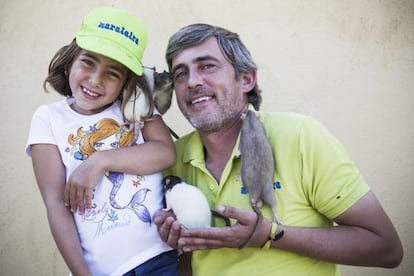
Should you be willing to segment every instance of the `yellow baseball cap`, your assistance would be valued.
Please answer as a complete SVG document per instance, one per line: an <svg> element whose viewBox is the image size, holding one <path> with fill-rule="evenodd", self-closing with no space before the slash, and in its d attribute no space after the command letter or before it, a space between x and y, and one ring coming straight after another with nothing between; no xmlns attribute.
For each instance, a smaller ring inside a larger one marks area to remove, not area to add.
<svg viewBox="0 0 414 276"><path fill-rule="evenodd" d="M76 42L82 49L103 55L119 62L131 70L138 75L142 75L143 69L142 60L147 42L147 30L144 24L137 18L126 10L112 7L98 7L87 14L83 20L82 24L75 36Z"/></svg>

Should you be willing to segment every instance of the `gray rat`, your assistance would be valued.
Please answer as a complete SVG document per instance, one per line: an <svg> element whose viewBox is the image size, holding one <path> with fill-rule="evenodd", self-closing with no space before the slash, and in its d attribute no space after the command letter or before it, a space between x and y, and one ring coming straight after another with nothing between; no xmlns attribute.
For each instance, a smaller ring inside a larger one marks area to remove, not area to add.
<svg viewBox="0 0 414 276"><path fill-rule="evenodd" d="M241 154L241 167L240 176L243 184L249 194L249 200L253 210L257 215L257 220L255 228L249 237L240 248L244 247L263 220L263 216L259 208L264 204L267 204L273 212L274 222L281 224L276 213L276 199L274 193L273 182L273 177L275 168L275 164L271 147L268 141L264 127L255 112L248 109L242 117L243 121L240 134L239 150Z"/></svg>

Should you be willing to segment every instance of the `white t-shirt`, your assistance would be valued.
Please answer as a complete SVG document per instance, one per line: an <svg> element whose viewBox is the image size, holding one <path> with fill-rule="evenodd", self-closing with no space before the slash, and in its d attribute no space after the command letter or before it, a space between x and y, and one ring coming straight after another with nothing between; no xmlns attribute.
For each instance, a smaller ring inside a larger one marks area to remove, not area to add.
<svg viewBox="0 0 414 276"><path fill-rule="evenodd" d="M162 208L163 195L161 182L162 178L161 173L149 175L132 175L114 172L108 172L97 185L93 194L92 210L81 215L74 214L84 256L91 270L94 275L121 275L149 259L171 249L160 238L156 226L151 222L154 212ZM30 145L39 143L53 144L58 146L68 177L79 164L95 151L127 146L131 141L131 131L123 123L119 101L100 113L92 115L82 115L71 109L69 105L73 99L69 98L52 104L40 106L33 115L26 150L30 157ZM141 131L136 144L144 143Z"/></svg>

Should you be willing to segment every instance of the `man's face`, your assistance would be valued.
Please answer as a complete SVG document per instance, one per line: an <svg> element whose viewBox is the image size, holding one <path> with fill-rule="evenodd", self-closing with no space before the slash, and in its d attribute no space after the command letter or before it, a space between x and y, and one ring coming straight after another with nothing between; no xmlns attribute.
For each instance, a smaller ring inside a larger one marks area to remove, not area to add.
<svg viewBox="0 0 414 276"><path fill-rule="evenodd" d="M228 123L233 121L239 118L242 111L247 105L246 93L248 92L243 84L244 79L243 76L236 79L234 68L224 57L218 45L216 38L212 37L200 45L185 49L172 60L172 72L177 102L181 111L193 126L198 130L209 132L219 130Z"/></svg>

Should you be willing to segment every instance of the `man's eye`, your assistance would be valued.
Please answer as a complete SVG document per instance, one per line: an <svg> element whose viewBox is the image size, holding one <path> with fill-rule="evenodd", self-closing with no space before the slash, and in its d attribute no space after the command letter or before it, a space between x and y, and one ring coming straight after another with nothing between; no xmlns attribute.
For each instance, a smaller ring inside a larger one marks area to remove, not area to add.
<svg viewBox="0 0 414 276"><path fill-rule="evenodd" d="M174 74L174 78L175 80L179 80L185 77L187 74L185 71L178 71L180 72L177 72Z"/></svg>
<svg viewBox="0 0 414 276"><path fill-rule="evenodd" d="M215 65L213 64L206 64L202 66L202 69L207 70L215 67Z"/></svg>

